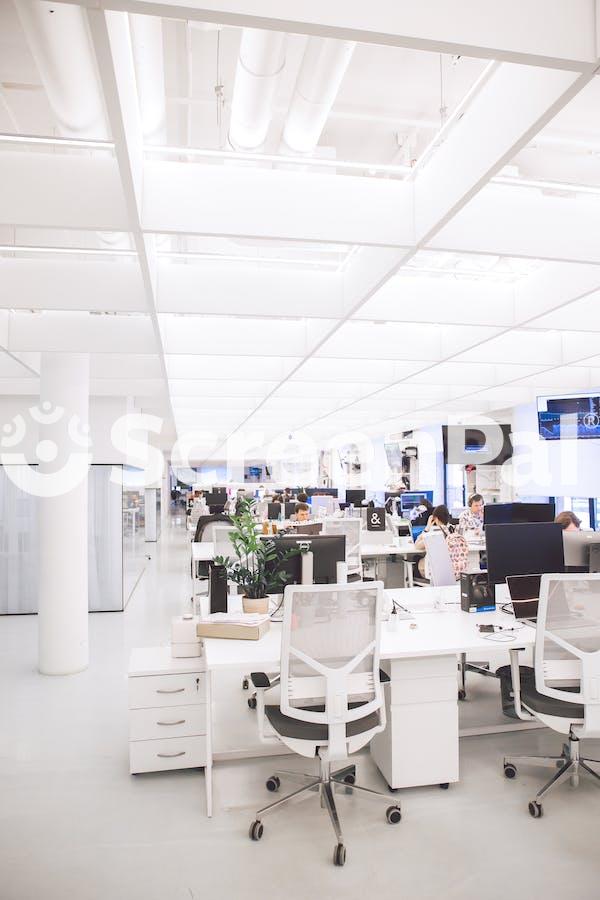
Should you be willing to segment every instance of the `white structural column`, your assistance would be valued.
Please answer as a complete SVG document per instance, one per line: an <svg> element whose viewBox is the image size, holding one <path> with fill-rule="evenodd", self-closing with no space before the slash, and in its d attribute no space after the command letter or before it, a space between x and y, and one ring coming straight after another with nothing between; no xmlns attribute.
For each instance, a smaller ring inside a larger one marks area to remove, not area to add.
<svg viewBox="0 0 600 900"><path fill-rule="evenodd" d="M44 353L41 361L40 424L37 450L41 489L39 520L40 548L39 589L39 671L50 676L70 674L84 670L88 664L88 467L89 357L84 354Z"/></svg>

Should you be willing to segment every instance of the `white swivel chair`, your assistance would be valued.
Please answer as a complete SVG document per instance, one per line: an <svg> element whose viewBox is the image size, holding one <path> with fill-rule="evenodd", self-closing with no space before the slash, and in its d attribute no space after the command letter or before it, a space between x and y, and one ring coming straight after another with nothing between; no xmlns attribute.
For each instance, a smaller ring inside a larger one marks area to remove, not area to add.
<svg viewBox="0 0 600 900"><path fill-rule="evenodd" d="M345 535L346 539L346 563L348 576L358 576L362 579L361 535L362 529L362 524L360 519L338 519L328 518L324 520L323 529L323 534L341 535Z"/></svg>
<svg viewBox="0 0 600 900"><path fill-rule="evenodd" d="M220 556L226 557L231 556L234 552L233 546L230 539L230 533L234 530L234 526L220 523L216 523L214 527L213 535L214 549L214 553L215 557Z"/></svg>
<svg viewBox="0 0 600 900"><path fill-rule="evenodd" d="M442 586L453 585L456 583L456 579L445 536L442 531L433 531L429 532L424 532L423 536L426 548L426 569L429 573L432 586L438 587Z"/></svg>
<svg viewBox="0 0 600 900"><path fill-rule="evenodd" d="M383 590L381 582L342 585L300 586L285 587L280 676L274 678L262 673L252 673L251 678L257 691L259 732L263 742L281 742L294 752L311 759L319 757L320 773L277 772L266 781L267 790L275 792L280 789L280 777L299 782L302 787L258 811L250 827L250 838L258 840L263 836L263 816L294 798L317 790L323 806L327 808L337 840L333 856L334 865L344 865L346 853L334 797L334 788L342 785L349 794L354 790L389 801L389 796L355 785L355 765L348 765L348 757L368 744L372 737L385 728L385 705L379 667L379 643ZM265 694L279 683L281 692L279 705L269 704ZM400 807L395 804L387 808L386 817L390 824L400 822ZM333 772L334 763L342 763L343 767Z"/></svg>
<svg viewBox="0 0 600 900"><path fill-rule="evenodd" d="M545 574L541 579L534 653L534 670L519 667L517 650L511 651L511 669L515 711L520 719L536 719L553 730L568 736L568 742L563 745L561 756L554 757L505 757L504 762L504 775L512 779L517 775L517 764L547 766L558 769L529 804L529 814L538 819L543 811L541 800L553 788L568 778L574 787L578 784L580 770L600 781L600 776L588 763L600 764L600 760L586 759L580 756L579 741L583 738L600 738L600 574Z"/></svg>

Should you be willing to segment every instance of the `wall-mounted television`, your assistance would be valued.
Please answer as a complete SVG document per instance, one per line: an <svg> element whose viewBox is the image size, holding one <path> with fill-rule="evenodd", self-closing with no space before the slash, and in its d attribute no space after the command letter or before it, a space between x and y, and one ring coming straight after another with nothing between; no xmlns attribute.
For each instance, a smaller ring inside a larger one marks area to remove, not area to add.
<svg viewBox="0 0 600 900"><path fill-rule="evenodd" d="M493 443L491 446L484 428L456 426L442 426L444 457L445 462L449 464L501 465L512 456L511 426L507 424L498 425L502 433L502 443L500 447L496 446L497 442L497 435L492 436ZM490 452L496 454L490 459Z"/></svg>
<svg viewBox="0 0 600 900"><path fill-rule="evenodd" d="M548 440L571 439L600 439L600 390L592 393L588 392L577 394L537 397L538 430L541 439Z"/></svg>

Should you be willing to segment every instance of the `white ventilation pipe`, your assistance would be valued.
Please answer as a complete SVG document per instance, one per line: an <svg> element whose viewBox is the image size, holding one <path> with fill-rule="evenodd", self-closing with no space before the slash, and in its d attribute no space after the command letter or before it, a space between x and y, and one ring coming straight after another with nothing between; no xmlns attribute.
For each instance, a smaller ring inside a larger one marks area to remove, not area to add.
<svg viewBox="0 0 600 900"><path fill-rule="evenodd" d="M237 151L255 151L262 147L266 140L273 113L273 106L280 76L285 64L285 48L286 34L247 28L243 30L236 72L231 109L228 140L229 146Z"/></svg>
<svg viewBox="0 0 600 900"><path fill-rule="evenodd" d="M159 16L130 14L129 20L143 135L145 143L163 146L167 146L166 96L163 45L162 22Z"/></svg>
<svg viewBox="0 0 600 900"><path fill-rule="evenodd" d="M317 145L353 54L356 43L349 41L340 41L332 38L310 37L307 43L283 130L281 152L291 154L307 155L313 153Z"/></svg>
<svg viewBox="0 0 600 900"><path fill-rule="evenodd" d="M92 48L84 12L79 6L30 0L15 0L15 6L53 111L58 121L59 136L86 139L108 139L109 132Z"/></svg>

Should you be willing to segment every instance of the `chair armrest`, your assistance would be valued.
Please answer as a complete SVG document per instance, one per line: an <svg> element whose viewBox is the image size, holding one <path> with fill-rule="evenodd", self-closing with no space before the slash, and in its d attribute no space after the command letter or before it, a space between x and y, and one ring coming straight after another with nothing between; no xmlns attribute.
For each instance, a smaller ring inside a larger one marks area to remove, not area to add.
<svg viewBox="0 0 600 900"><path fill-rule="evenodd" d="M280 674L270 675L270 676L263 672L254 672L249 675L253 685L256 690L267 690L275 686L280 683Z"/></svg>

